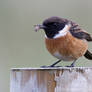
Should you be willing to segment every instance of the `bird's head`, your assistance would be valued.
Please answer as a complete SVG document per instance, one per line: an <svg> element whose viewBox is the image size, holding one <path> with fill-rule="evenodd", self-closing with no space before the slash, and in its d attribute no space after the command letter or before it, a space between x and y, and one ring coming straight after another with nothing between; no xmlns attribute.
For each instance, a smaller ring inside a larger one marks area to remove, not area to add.
<svg viewBox="0 0 92 92"><path fill-rule="evenodd" d="M51 17L49 18L44 20L42 24L40 25L35 25L35 31L39 31L37 30L42 29L44 30L47 37L50 38L54 38L55 35L59 34L59 32L63 30L65 28L66 28L67 25L69 25L69 22L65 19L57 17Z"/></svg>

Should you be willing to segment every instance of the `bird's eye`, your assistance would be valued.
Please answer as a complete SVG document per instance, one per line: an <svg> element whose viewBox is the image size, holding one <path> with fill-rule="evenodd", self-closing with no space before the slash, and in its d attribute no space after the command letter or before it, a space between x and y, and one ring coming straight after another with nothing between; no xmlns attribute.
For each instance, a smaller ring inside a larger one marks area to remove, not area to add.
<svg viewBox="0 0 92 92"><path fill-rule="evenodd" d="M56 22L51 22L43 25L50 27L48 26L55 26L56 28L57 24Z"/></svg>
<svg viewBox="0 0 92 92"><path fill-rule="evenodd" d="M55 22L51 22L49 25L57 26L57 23Z"/></svg>
<svg viewBox="0 0 92 92"><path fill-rule="evenodd" d="M55 22L52 24L55 26L57 26L57 23Z"/></svg>

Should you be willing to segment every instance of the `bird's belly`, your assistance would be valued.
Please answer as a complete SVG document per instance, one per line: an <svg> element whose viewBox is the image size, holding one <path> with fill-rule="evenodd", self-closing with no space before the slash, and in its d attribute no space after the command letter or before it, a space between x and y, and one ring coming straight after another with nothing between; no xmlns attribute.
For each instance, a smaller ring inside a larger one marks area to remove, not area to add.
<svg viewBox="0 0 92 92"><path fill-rule="evenodd" d="M57 58L60 59L67 61L71 61L76 59L84 55L86 51L88 46L87 47L87 42L79 39L75 38L72 36L71 35L69 32L66 36L55 39L49 39L45 38L46 47L51 54Z"/></svg>
<svg viewBox="0 0 92 92"><path fill-rule="evenodd" d="M76 59L71 55L67 56L64 56L57 51L57 52L54 53L53 56L61 60L67 61L71 61Z"/></svg>

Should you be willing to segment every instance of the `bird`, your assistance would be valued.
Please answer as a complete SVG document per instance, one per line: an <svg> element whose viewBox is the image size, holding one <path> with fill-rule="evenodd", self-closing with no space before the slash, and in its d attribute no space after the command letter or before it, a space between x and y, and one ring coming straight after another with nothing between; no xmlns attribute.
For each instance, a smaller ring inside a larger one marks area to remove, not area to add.
<svg viewBox="0 0 92 92"><path fill-rule="evenodd" d="M50 17L46 19L41 23L43 24L39 24L35 25L35 30L36 32L41 29L43 29L45 33L45 43L46 47L50 54L58 59L57 61L50 65L50 67L56 67L54 66L63 60L64 61L70 61L68 62L72 61L71 65L68 66L70 67L74 67L76 60L83 56L89 60L92 60L92 54L88 49L88 42L91 42L92 40L92 39L91 35L79 26L79 24L77 24L74 22L70 20L63 18L55 16L51 16L53 17Z"/></svg>

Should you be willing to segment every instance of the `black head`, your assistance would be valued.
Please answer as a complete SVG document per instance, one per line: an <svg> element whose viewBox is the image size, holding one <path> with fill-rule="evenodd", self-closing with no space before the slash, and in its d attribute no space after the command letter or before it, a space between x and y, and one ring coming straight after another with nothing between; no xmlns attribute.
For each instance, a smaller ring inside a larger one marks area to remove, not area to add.
<svg viewBox="0 0 92 92"><path fill-rule="evenodd" d="M48 38L53 38L57 33L58 35L59 31L63 29L68 22L66 19L64 19L57 17L51 17L43 21L42 25L39 26L41 26L40 29L44 29L45 33Z"/></svg>
<svg viewBox="0 0 92 92"><path fill-rule="evenodd" d="M52 17L50 18L49 18L43 21L43 26L45 26L45 28L44 29L46 34L48 38L53 38L57 33L58 35L59 31L63 29L67 23L67 21L68 20L57 17Z"/></svg>

